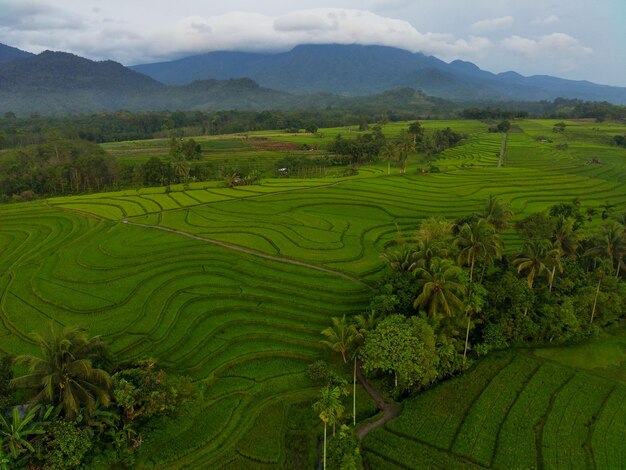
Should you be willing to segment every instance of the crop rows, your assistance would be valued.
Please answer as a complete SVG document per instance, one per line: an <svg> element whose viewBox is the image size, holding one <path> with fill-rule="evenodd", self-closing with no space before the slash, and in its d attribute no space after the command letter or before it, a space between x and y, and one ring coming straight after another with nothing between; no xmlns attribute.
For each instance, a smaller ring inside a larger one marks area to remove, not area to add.
<svg viewBox="0 0 626 470"><path fill-rule="evenodd" d="M288 405L310 400L316 392L304 373L308 364L320 355L319 331L327 325L329 317L357 312L364 306L370 291L360 284L333 274L247 255L168 233L117 223L103 222L32 204L0 213L1 239L9 249L0 254L1 347L4 353L34 352L30 332L39 331L50 322L85 326L91 334L102 334L118 355L127 359L152 355L162 364L207 385L201 409L189 409L176 418L164 418L164 433L153 432L142 449L146 466L175 468L189 466L212 467L224 455L238 456L250 462L278 464L285 455L283 423ZM253 436L266 421L262 439Z"/></svg>
<svg viewBox="0 0 626 470"><path fill-rule="evenodd" d="M626 167L621 149L593 144L593 152L602 157L603 165L587 164L589 149L579 144L563 151L553 148L562 137L556 136L553 144L536 142L535 135L546 129L551 132L549 124L524 121L519 125L531 127L530 133L514 132L510 133L505 168L495 167L502 134L477 133L471 136L468 142L445 152L440 162L451 171L427 175L410 174L403 178L389 178L376 167L362 167L360 176L353 178L302 180L287 179L265 180L262 185L232 189L197 183L187 190L175 187L171 193L158 192L154 189L99 196L58 199L50 202L65 209L91 213L109 219L129 218L136 222L163 226L210 239L238 245L272 255L325 266L365 277L375 277L383 267L379 254L383 246L398 235L398 230L412 230L423 218L435 215L455 217L480 209L488 195L493 194L510 201L516 211L521 214L543 209L549 205L578 198L586 204L599 206L607 201L613 204L626 205L626 196L622 189ZM518 247L520 240L506 236L512 250Z"/></svg>
<svg viewBox="0 0 626 470"><path fill-rule="evenodd" d="M468 142L449 150L436 163L444 172L423 175L415 172L412 161L406 177L386 176L386 165L361 167L355 177L305 179L264 179L260 185L227 189L221 182L191 183L189 187L147 188L2 206L0 217L0 353L34 352L31 334L51 322L84 326L93 334L102 334L119 357L130 359L152 355L169 368L195 379L203 392L201 405L182 410L178 416L161 418L139 452L143 465L156 468L278 468L291 465L287 436L303 436L304 448L310 448L310 429L293 424L293 412L315 421L309 405L318 390L304 375L307 365L322 354L319 331L328 325L329 317L362 311L371 292L357 277L373 281L384 266L379 254L390 241L417 228L424 217L443 215L454 218L480 209L490 193L511 201L518 216L578 197L585 204L626 204L623 186L626 170L623 151L603 144L606 135L574 123L570 134L554 137L554 144L538 144L536 136L551 135L552 121L522 121L522 132L510 132L504 168L496 165L502 134L487 134L484 122L424 122L426 129L450 127L471 134ZM373 468L534 468L540 461L545 468L581 464L614 469L624 460L623 442L626 392L623 387L527 356L491 356L463 377L447 382L406 403L401 417L368 435L363 446ZM135 158L135 143L114 144L124 158ZM511 230L503 236L510 250L519 246L520 239ZM213 153L236 151L230 143L210 145ZM590 148L603 164L586 164ZM391 136L406 124L388 124ZM230 248L200 241L192 236L227 244ZM325 141L343 130L337 129L325 133ZM555 143L568 142L567 150L556 150ZM361 406L364 414L371 412L371 402ZM238 252L236 248L252 250L258 255ZM150 226L184 232L171 233Z"/></svg>
<svg viewBox="0 0 626 470"><path fill-rule="evenodd" d="M473 464L480 468L509 469L556 468L624 468L624 454L626 386L522 353L514 353L485 360L464 376L443 384L407 402L399 418L372 432L365 440L366 457L373 462L390 461L393 465L387 468L470 468ZM430 464L429 460L434 452L438 455L436 463ZM461 460L465 466L456 465Z"/></svg>

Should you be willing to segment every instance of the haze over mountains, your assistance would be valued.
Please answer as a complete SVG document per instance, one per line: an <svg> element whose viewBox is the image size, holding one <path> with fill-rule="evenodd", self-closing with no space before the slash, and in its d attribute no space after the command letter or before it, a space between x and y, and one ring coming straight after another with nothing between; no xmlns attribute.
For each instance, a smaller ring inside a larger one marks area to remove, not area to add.
<svg viewBox="0 0 626 470"><path fill-rule="evenodd" d="M374 106L421 109L425 113L447 106L443 99L461 101L527 101L552 100L558 97L576 98L593 101L607 101L619 104L626 103L626 88L599 85L584 81L574 81L545 76L524 77L513 72L495 74L481 70L471 62L455 61L447 63L434 57L383 46L331 45L304 45L285 53L263 54L236 52L216 52L160 63L127 67L113 61L96 62L67 53L46 51L36 55L0 44L0 112L56 114L85 113L125 109L131 111L152 110L283 109L333 107L349 108Z"/></svg>

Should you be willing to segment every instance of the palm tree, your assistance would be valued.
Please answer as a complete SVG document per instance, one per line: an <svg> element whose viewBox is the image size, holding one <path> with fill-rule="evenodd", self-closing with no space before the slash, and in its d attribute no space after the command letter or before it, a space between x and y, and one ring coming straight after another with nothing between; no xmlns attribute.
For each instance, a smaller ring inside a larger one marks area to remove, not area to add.
<svg viewBox="0 0 626 470"><path fill-rule="evenodd" d="M459 266L454 265L452 261L446 259L434 258L431 263L428 269L421 267L415 270L415 275L420 278L420 282L422 290L414 302L414 307L426 310L431 317L436 318L441 311L447 316L451 316L460 309L463 303L462 298L466 292L465 286L459 280L462 271Z"/></svg>
<svg viewBox="0 0 626 470"><path fill-rule="evenodd" d="M536 277L546 273L550 276L550 272L548 268L550 253L552 249L549 241L545 240L531 240L525 244L521 254L514 260L514 264L517 268L518 272L527 271L527 276L528 288L532 289Z"/></svg>
<svg viewBox="0 0 626 470"><path fill-rule="evenodd" d="M313 409L318 413L321 420L324 424L323 468L326 469L327 425L333 424L333 436L334 434L334 429L337 422L343 414L344 407L341 401L342 392L340 387L327 385L321 389L319 400L313 404Z"/></svg>
<svg viewBox="0 0 626 470"><path fill-rule="evenodd" d="M620 271L624 264L624 258L626 255L626 231L624 226L617 222L612 222L602 226L599 234L594 238L592 247L586 253L595 256L599 256L607 259L611 265L612 269L616 269L615 276L619 277Z"/></svg>
<svg viewBox="0 0 626 470"><path fill-rule="evenodd" d="M190 168L189 164L186 159L185 156L180 153L176 153L172 158L172 164L174 172L181 182L186 182L189 175Z"/></svg>
<svg viewBox="0 0 626 470"><path fill-rule="evenodd" d="M402 243L396 248L388 251L382 255L382 257L393 271L400 272L411 272L416 266L416 253L415 249L404 243Z"/></svg>
<svg viewBox="0 0 626 470"><path fill-rule="evenodd" d="M487 199L483 213L483 217L495 227L497 231L501 231L509 225L509 221L513 215L508 203L500 201L497 197L490 195Z"/></svg>
<svg viewBox="0 0 626 470"><path fill-rule="evenodd" d="M391 161L397 159L398 149L395 144L391 142L387 142L382 148L381 152L388 164L388 175L390 175L390 169Z"/></svg>
<svg viewBox="0 0 626 470"><path fill-rule="evenodd" d="M65 417L71 421L84 407L89 415L95 410L98 402L108 407L110 400L111 377L106 371L93 367L92 360L102 355L106 348L100 337L89 338L83 329L72 327L65 327L61 332L51 326L50 336L33 335L41 350L41 357L30 355L24 355L16 357L16 363L28 366L30 373L12 380L13 386L30 390L33 394L32 403L48 403L61 406Z"/></svg>
<svg viewBox="0 0 626 470"><path fill-rule="evenodd" d="M485 219L478 219L475 221L466 223L461 226L458 234L454 242L460 250L458 257L459 264L470 266L470 292L473 283L476 264L480 259L484 260L484 268L490 259L499 257L501 250L501 242L494 226Z"/></svg>
<svg viewBox="0 0 626 470"><path fill-rule="evenodd" d="M548 250L545 261L546 267L548 270L549 290L551 293L553 285L557 268L561 274L563 271L563 266L561 261L563 252L560 246L556 241L552 245L552 249Z"/></svg>
<svg viewBox="0 0 626 470"><path fill-rule="evenodd" d="M451 253L451 244L444 240L428 239L420 239L416 245L414 258L416 262L416 267L428 268L432 264L433 259L438 258L447 259Z"/></svg>
<svg viewBox="0 0 626 470"><path fill-rule="evenodd" d="M10 421L0 412L0 456L4 451L8 452L13 460L18 459L23 453L35 451L29 439L35 436L44 434L43 426L52 413L54 407L48 407L42 416L42 420L36 420L40 415L41 408L39 404L29 408L23 418L18 407L13 408Z"/></svg>
<svg viewBox="0 0 626 470"><path fill-rule="evenodd" d="M416 121L408 125L408 133L412 136L413 142L413 147L417 147L418 136L420 141L420 143L423 137L424 131L419 121Z"/></svg>
<svg viewBox="0 0 626 470"><path fill-rule="evenodd" d="M552 239L554 246L560 250L562 254L574 260L578 255L578 251L580 247L580 238L578 232L574 227L575 222L572 218L566 217L559 217L556 222L556 224Z"/></svg>
<svg viewBox="0 0 626 470"><path fill-rule="evenodd" d="M479 259L483 259L483 268L481 274L481 281L488 264L492 260L501 256L501 243L500 238L492 224L485 219L478 219L461 225L458 235L454 242L456 246L460 248L458 259L459 263L470 266L470 270L468 300L465 310L467 317L467 322L464 355L464 363L465 361L468 347L472 313L477 310L471 301L473 297L474 270Z"/></svg>
<svg viewBox="0 0 626 470"><path fill-rule="evenodd" d="M601 285L605 275L609 272L609 274L612 270L612 266L609 266L609 263L607 259L600 259L595 273L598 279L598 282L594 298L590 320L590 325L592 324L595 316L598 298L600 293Z"/></svg>
<svg viewBox="0 0 626 470"><path fill-rule="evenodd" d="M320 333L328 339L320 342L334 351L341 353L344 365L347 363L347 356L349 351L357 340L358 338L358 333L354 325L348 322L344 314L342 318L334 317L331 319L333 324L332 327L328 327Z"/></svg>
<svg viewBox="0 0 626 470"><path fill-rule="evenodd" d="M365 338L369 332L373 331L381 320L376 311L372 310L368 315L362 314L357 315L354 317L356 326L360 339Z"/></svg>
<svg viewBox="0 0 626 470"><path fill-rule="evenodd" d="M409 154L415 150L415 144L413 139L410 135L406 130L402 130L399 134L397 144L397 153L398 165L400 168L400 172L402 175L405 174L406 168L406 162L408 158Z"/></svg>

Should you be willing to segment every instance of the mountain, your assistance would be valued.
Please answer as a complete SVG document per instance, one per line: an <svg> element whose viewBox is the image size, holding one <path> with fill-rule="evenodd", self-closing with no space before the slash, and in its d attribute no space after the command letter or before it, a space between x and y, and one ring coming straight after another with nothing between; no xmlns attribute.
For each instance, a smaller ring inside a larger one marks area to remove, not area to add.
<svg viewBox="0 0 626 470"><path fill-rule="evenodd" d="M302 45L284 53L213 52L160 63L137 65L130 68L167 84L180 85L203 79L224 79L246 77L253 79L262 86L294 93L308 93L325 92L351 96L372 94L395 88L409 87L419 89L429 95L456 100L510 100L527 101L550 100L561 97L595 101L607 101L619 104L626 103L626 88L600 85L585 81L575 81L546 76L525 77L514 72L496 74L482 70L473 63L459 60L447 63L434 57L390 47L333 44L329 45Z"/></svg>
<svg viewBox="0 0 626 470"><path fill-rule="evenodd" d="M427 114L450 108L450 104L440 99L433 99L411 89L399 89L373 96L361 97L344 97L328 93L296 95L263 87L249 78L240 78L199 80L183 85L165 85L154 79L112 61L95 62L69 53L45 51L39 55L16 59L0 64L0 113L12 112L21 115L36 113L43 114L64 114L87 113L122 110L136 111L183 110L225 110L333 108L368 110L404 109L421 110Z"/></svg>
<svg viewBox="0 0 626 470"><path fill-rule="evenodd" d="M118 63L111 61L96 62L71 54L60 52L45 51L38 55L15 59L9 62L0 64L0 111L5 112L10 111L20 114L32 113L55 114L75 113L123 109L129 109L135 107L139 96L159 90L166 87L153 79L129 69Z"/></svg>
<svg viewBox="0 0 626 470"><path fill-rule="evenodd" d="M161 83L140 73L133 71L114 61L95 62L69 53L46 51L38 55L14 60L0 65L0 91L22 91L30 89L35 92L40 90L65 92L69 91L97 89L103 93L114 91L122 94L138 90L153 89L164 87Z"/></svg>
<svg viewBox="0 0 626 470"><path fill-rule="evenodd" d="M0 43L0 64L8 62L18 58L23 58L33 56L34 54L6 45Z"/></svg>

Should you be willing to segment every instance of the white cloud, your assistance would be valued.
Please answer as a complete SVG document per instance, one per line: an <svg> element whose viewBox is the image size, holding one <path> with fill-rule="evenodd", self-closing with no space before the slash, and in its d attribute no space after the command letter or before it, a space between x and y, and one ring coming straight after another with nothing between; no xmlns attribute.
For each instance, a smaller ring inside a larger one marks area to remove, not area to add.
<svg viewBox="0 0 626 470"><path fill-rule="evenodd" d="M481 20L474 23L469 28L474 32L482 32L498 30L508 28L513 24L514 20L513 16L503 16L505 17L494 18Z"/></svg>
<svg viewBox="0 0 626 470"><path fill-rule="evenodd" d="M370 0L370 8L375 11L393 11L408 7L413 4L417 4L417 0Z"/></svg>
<svg viewBox="0 0 626 470"><path fill-rule="evenodd" d="M502 47L507 50L520 55L528 59L539 60L548 60L557 65L561 71L568 71L576 69L582 60L593 53L592 49L581 44L578 39L564 33L555 33L534 38L527 38L514 35L504 39L501 43Z"/></svg>
<svg viewBox="0 0 626 470"><path fill-rule="evenodd" d="M296 13L280 17L274 20L274 29L277 31L291 32L300 31L333 30L338 29L338 23L336 19L330 18L325 19L312 14L300 14Z"/></svg>
<svg viewBox="0 0 626 470"><path fill-rule="evenodd" d="M553 33L535 39L531 38L526 38L515 35L503 40L502 44L505 49L521 54L527 57L533 57L544 54L567 51L582 54L589 54L593 52L590 48L582 46L578 40L564 33Z"/></svg>
<svg viewBox="0 0 626 470"><path fill-rule="evenodd" d="M535 18L531 23L531 24L536 25L549 25L554 24L560 22L560 18L555 15L551 15L547 17L543 17Z"/></svg>
<svg viewBox="0 0 626 470"><path fill-rule="evenodd" d="M0 4L0 28L9 28L13 31L34 32L42 30L72 30L83 29L85 26L83 21L78 15L65 11L53 6L27 0L19 3Z"/></svg>
<svg viewBox="0 0 626 470"><path fill-rule="evenodd" d="M160 29L148 35L140 47L142 59L157 59L168 56L222 50L285 50L300 44L324 44L328 43L351 44L373 44L390 46L435 55L447 59L478 53L491 45L489 39L478 36L471 36L466 39L447 34L433 33L422 33L406 21L381 16L368 11L330 8L319 8L292 12L274 17L257 13L243 12L232 12L222 15L203 17L196 16L185 18L168 29Z"/></svg>

